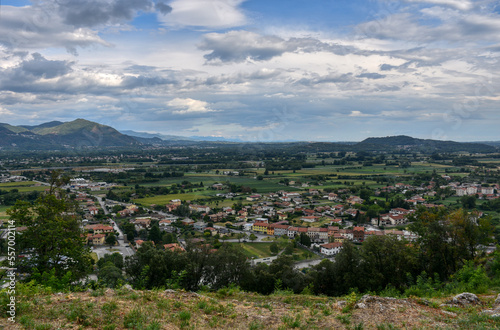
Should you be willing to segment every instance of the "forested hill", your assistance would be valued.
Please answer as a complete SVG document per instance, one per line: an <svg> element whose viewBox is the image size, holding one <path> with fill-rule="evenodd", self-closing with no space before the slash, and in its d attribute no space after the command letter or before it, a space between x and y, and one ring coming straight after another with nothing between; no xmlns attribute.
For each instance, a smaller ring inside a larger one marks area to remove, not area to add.
<svg viewBox="0 0 500 330"><path fill-rule="evenodd" d="M134 136L124 134L111 127L83 119L79 119L69 122L53 121L39 125L33 126L26 125L16 126L0 122L0 149L9 151L16 150L22 151L29 150L65 150L79 148L107 148L111 147L130 148L140 148L144 146L166 147L171 146L192 146L230 148L237 148L243 150L250 148L262 150L286 150L291 151L298 150L306 152L377 151L393 151L402 150L410 152L422 152L426 153L439 152L456 152L489 153L498 152L499 147L492 144L455 142L413 138L408 136L397 136L370 138L358 143L354 142L287 142L253 143L218 141L197 141L170 135L138 134L129 130Z"/></svg>
<svg viewBox="0 0 500 330"><path fill-rule="evenodd" d="M398 148L401 149L425 151L450 152L464 151L473 152L484 152L486 153L495 152L499 149L493 146L480 143L469 143L450 141L446 141L414 138L407 136L402 135L398 136L378 137L368 138L357 144L356 147L361 148L365 148L368 150L383 150L389 148L394 149Z"/></svg>

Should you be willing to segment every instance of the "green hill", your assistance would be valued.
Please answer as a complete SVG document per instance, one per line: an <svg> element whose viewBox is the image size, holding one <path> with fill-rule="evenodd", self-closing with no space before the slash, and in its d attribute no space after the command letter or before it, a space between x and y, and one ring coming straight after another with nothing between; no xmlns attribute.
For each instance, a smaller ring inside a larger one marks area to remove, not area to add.
<svg viewBox="0 0 500 330"><path fill-rule="evenodd" d="M494 146L478 143L469 143L450 141L446 141L427 139L422 139L401 135L400 136L374 137L368 138L355 145L357 148L361 148L367 150L387 150L387 148L394 149L404 149L414 151L423 151L430 152L434 151L449 152L456 152L460 151L473 152L484 152L488 153L498 151Z"/></svg>

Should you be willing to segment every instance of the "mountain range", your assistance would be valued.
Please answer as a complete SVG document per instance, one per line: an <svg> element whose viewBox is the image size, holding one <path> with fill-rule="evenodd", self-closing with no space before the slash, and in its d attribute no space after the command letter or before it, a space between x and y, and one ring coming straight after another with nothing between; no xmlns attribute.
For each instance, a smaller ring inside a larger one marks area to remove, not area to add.
<svg viewBox="0 0 500 330"><path fill-rule="evenodd" d="M15 126L5 123L0 123L0 150L63 150L83 148L101 148L116 147L135 148L148 145L160 146L177 145L192 145L200 143L244 143L240 141L216 137L184 137L171 135L155 134L131 131L124 131L120 132L111 127L83 119L78 119L68 122L53 121L33 126L25 125ZM391 136L387 137L368 138L360 142L339 143L317 142L293 142L286 145L305 144L316 148L333 150L337 148L344 149L348 146L354 151L364 150L369 151L379 151L403 149L411 151L436 152L450 152L461 151L490 153L499 151L500 142L470 143L421 139L405 136Z"/></svg>

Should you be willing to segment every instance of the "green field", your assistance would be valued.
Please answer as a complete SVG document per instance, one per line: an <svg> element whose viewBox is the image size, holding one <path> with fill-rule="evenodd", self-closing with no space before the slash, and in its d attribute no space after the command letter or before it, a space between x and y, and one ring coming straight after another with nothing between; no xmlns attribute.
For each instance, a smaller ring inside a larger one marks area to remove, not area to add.
<svg viewBox="0 0 500 330"><path fill-rule="evenodd" d="M17 187L33 186L34 185L38 183L31 181L23 181L21 182L16 182L0 183L0 188Z"/></svg>
<svg viewBox="0 0 500 330"><path fill-rule="evenodd" d="M270 249L269 249L272 243L228 243L230 244L240 246L242 249L244 254L249 258L264 258L272 256Z"/></svg>
<svg viewBox="0 0 500 330"><path fill-rule="evenodd" d="M0 189L11 191L11 190L16 189L20 192L44 191L48 188L45 186L41 186L37 183L32 181L25 181L23 182L16 182L4 183L0 183Z"/></svg>
<svg viewBox="0 0 500 330"><path fill-rule="evenodd" d="M171 200L177 199L194 201L195 200L206 199L215 196L215 192L213 195L210 195L211 191L200 191L202 192L197 192L180 194L176 194L160 195L152 197L142 198L138 199L134 199L133 202L142 205L149 206L153 204L158 205L164 205L169 204Z"/></svg>
<svg viewBox="0 0 500 330"><path fill-rule="evenodd" d="M10 207L11 206L1 206L0 204L0 220L5 220L9 219L9 217L6 212Z"/></svg>

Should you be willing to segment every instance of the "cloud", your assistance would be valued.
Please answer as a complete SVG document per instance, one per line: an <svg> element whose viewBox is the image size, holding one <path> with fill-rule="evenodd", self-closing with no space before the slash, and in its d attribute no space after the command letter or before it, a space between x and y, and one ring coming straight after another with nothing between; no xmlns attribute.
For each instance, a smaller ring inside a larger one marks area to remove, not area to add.
<svg viewBox="0 0 500 330"><path fill-rule="evenodd" d="M22 62L19 68L26 73L33 76L33 77L40 78L50 79L59 76L63 76L71 71L71 63L66 61L48 60L38 53L34 53L31 60L25 61Z"/></svg>
<svg viewBox="0 0 500 330"><path fill-rule="evenodd" d="M36 83L42 80L52 79L62 77L72 72L72 68L74 62L54 60L48 60L38 53L32 54L30 59L25 59L16 65L0 71L0 89L5 90L18 91L23 89L27 90Z"/></svg>
<svg viewBox="0 0 500 330"><path fill-rule="evenodd" d="M315 73L311 74L311 77L306 77L302 78L297 81L300 84L307 86L313 86L319 84L345 84L353 82L355 79L351 73L341 74L334 72L332 72L325 75L320 75Z"/></svg>
<svg viewBox="0 0 500 330"><path fill-rule="evenodd" d="M5 108L0 106L0 115L4 116L8 116L13 115L13 112Z"/></svg>
<svg viewBox="0 0 500 330"><path fill-rule="evenodd" d="M500 15L493 13L469 12L465 13L447 8L437 7L431 7L415 11L397 12L381 18L360 24L356 28L357 36L361 39L373 38L380 40L398 40L403 41L409 44L417 44L421 47L425 44L446 42L464 45L468 43L471 45L479 45L484 46L485 42L500 42Z"/></svg>
<svg viewBox="0 0 500 330"><path fill-rule="evenodd" d="M363 73L357 76L359 78L376 79L381 79L387 77L384 75L382 75L378 73Z"/></svg>
<svg viewBox="0 0 500 330"><path fill-rule="evenodd" d="M473 4L471 1L467 0L405 0L411 3L424 3L438 5L446 6L465 11L469 10L473 8Z"/></svg>
<svg viewBox="0 0 500 330"><path fill-rule="evenodd" d="M159 19L165 26L184 27L198 27L216 29L227 28L241 26L247 24L247 18L239 6L246 0L174 0L169 5L172 9L167 15L159 15Z"/></svg>
<svg viewBox="0 0 500 330"><path fill-rule="evenodd" d="M97 32L87 28L80 28L76 29L65 24L57 13L57 8L53 7L29 6L22 7L2 6L1 10L0 29L0 45L3 45L13 50L26 50L41 49L55 47L62 47L75 55L77 47L87 47L91 45L98 44L105 46L111 45L102 39Z"/></svg>
<svg viewBox="0 0 500 330"><path fill-rule="evenodd" d="M356 110L352 111L351 112L348 116L351 117L372 117L375 115L367 114L366 114L360 111Z"/></svg>
<svg viewBox="0 0 500 330"><path fill-rule="evenodd" d="M172 7L162 2L157 2L155 5L155 7L160 13L164 15L168 14L172 11Z"/></svg>
<svg viewBox="0 0 500 330"><path fill-rule="evenodd" d="M58 0L58 10L63 19L64 23L78 28L83 27L93 27L101 25L116 24L131 20L138 11L148 11L152 9L153 5L152 1L148 0L109 0L105 1L99 0L88 0L84 1L78 0Z"/></svg>
<svg viewBox="0 0 500 330"><path fill-rule="evenodd" d="M206 34L198 48L202 50L207 50L212 51L204 56L209 63L232 62L243 62L248 60L259 61L265 61L289 52L302 52L306 53L324 51L330 52L340 55L346 55L356 52L356 48L349 46L345 46L323 42L314 38L291 38L287 40L277 36L271 35L262 35L250 31L241 30L237 31L231 31L224 33L212 33Z"/></svg>
<svg viewBox="0 0 500 330"><path fill-rule="evenodd" d="M201 113L216 112L216 110L210 109L207 102L193 99L189 98L175 98L167 103L168 106L178 110L173 111L172 113L181 115L195 113Z"/></svg>

